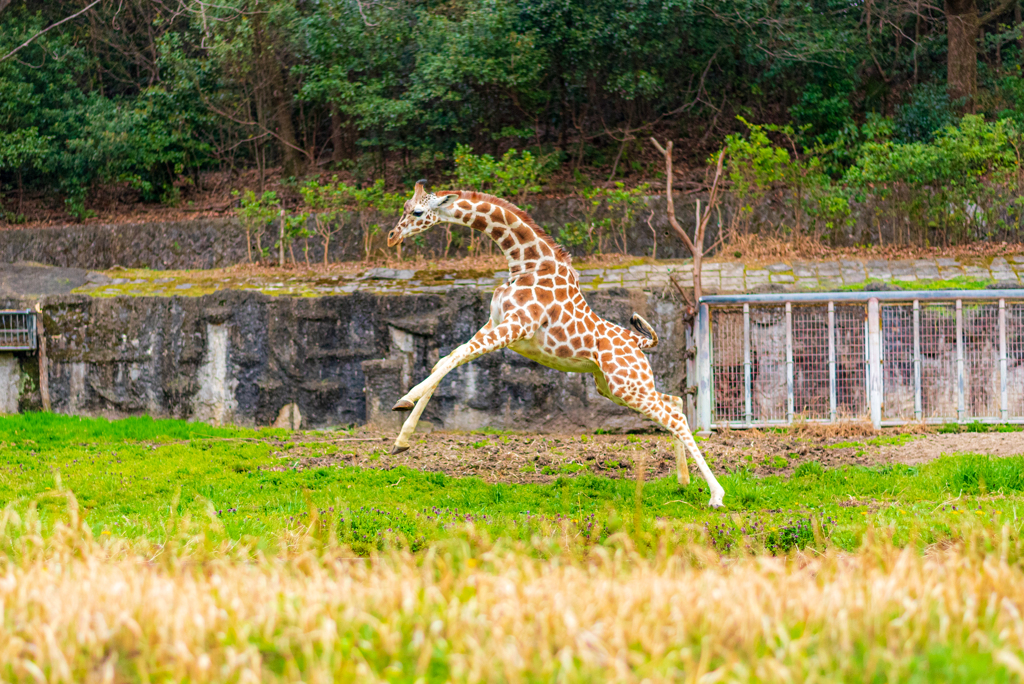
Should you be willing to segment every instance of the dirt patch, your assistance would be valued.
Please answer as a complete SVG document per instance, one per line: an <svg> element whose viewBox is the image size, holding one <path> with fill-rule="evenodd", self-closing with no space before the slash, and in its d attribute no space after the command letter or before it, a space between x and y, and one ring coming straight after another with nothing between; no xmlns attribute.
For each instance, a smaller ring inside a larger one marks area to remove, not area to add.
<svg viewBox="0 0 1024 684"><path fill-rule="evenodd" d="M879 453L881 460L911 464L925 463L946 454L965 453L977 453L1000 457L1019 455L1024 455L1024 432L1012 432L1010 433L985 433L935 434L911 441L902 447L882 449Z"/></svg>
<svg viewBox="0 0 1024 684"><path fill-rule="evenodd" d="M662 433L619 435L572 434L550 435L435 432L416 436L411 449L395 456L389 453L395 436L361 428L356 439L311 432L297 435L293 441L279 443L274 453L287 462L279 467L302 469L344 465L388 469L401 466L458 477L475 476L488 482L539 483L588 472L614 478L634 478L637 460L646 461L647 477L662 477L675 472L675 456L670 438ZM922 464L946 454L969 452L1001 457L1024 453L1024 433L894 434L812 438L754 431L735 431L714 435L698 444L713 470L719 474L747 469L757 476L790 475L803 463L816 462L826 469L849 465L871 466L886 463ZM699 478L692 460L688 459L692 477Z"/></svg>

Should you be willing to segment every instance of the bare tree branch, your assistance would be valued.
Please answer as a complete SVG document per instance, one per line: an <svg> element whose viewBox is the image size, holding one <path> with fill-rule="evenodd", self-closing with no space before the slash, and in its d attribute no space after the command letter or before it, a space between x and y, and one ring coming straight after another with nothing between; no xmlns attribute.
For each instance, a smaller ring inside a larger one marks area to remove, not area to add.
<svg viewBox="0 0 1024 684"><path fill-rule="evenodd" d="M724 149L719 153L707 208L697 216L693 239L683 230L676 217L672 190L673 182L672 153L674 144L670 139L664 147L652 136L650 140L665 158L667 215L669 223L673 230L688 248L693 257L693 275L694 301L698 303L702 295L701 273L704 243L707 225L718 202L721 191L721 179L725 153Z"/></svg>
<svg viewBox="0 0 1024 684"><path fill-rule="evenodd" d="M979 27L983 26L1008 11L1016 0L1002 0L994 9L979 17L978 22Z"/></svg>
<svg viewBox="0 0 1024 684"><path fill-rule="evenodd" d="M54 28L83 14L103 0L95 0L80 11L52 24L44 29L38 32L16 48L0 59L0 63L5 61L30 44L36 39ZM1 11L4 6L0 6ZM0 0L1 3L5 0Z"/></svg>

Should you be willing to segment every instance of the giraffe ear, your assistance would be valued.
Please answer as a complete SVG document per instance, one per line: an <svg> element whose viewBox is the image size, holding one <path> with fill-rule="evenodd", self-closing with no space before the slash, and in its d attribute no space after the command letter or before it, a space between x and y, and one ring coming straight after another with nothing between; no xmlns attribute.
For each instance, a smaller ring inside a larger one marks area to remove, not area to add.
<svg viewBox="0 0 1024 684"><path fill-rule="evenodd" d="M455 192L450 194L447 194L436 196L436 199L433 200L431 208L437 210L435 209L449 208L459 196Z"/></svg>

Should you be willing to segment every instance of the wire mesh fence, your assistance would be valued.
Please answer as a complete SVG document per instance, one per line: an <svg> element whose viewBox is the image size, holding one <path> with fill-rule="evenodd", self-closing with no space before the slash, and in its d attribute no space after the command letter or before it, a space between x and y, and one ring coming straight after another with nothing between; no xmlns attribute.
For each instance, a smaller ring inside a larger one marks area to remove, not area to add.
<svg viewBox="0 0 1024 684"><path fill-rule="evenodd" d="M17 350L31 350L36 348L36 329L35 314L31 312L19 311L0 311L0 350L10 351Z"/></svg>
<svg viewBox="0 0 1024 684"><path fill-rule="evenodd" d="M933 293L884 293L886 301L876 306L877 319L871 319L870 295L859 301L829 301L827 293L807 300L788 301L782 296L743 296L710 297L706 300L727 299L729 304L707 308L710 355L710 423L738 427L789 423L795 420L822 421L869 419L881 423L1024 420L1024 292L1013 291L1018 301L991 292L964 297L952 294L944 301ZM871 342L871 320L876 320L878 343ZM873 344L877 344L876 367L871 363Z"/></svg>
<svg viewBox="0 0 1024 684"><path fill-rule="evenodd" d="M1024 418L1024 303L1006 305L1006 337L1007 393L1008 417L1012 419L1019 419Z"/></svg>

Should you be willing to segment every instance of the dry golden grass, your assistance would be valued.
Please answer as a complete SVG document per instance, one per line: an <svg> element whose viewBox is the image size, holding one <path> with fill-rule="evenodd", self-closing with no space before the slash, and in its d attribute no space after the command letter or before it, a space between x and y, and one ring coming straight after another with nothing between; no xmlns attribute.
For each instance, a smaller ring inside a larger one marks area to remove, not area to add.
<svg viewBox="0 0 1024 684"><path fill-rule="evenodd" d="M993 532L965 525L963 542L925 551L901 550L870 535L859 553L809 552L788 558L752 557L725 563L703 545L662 542L659 552L646 558L631 552L625 537L581 559L454 540L418 556L399 552L368 560L349 557L343 550L300 536L285 541L291 550L270 558L237 547L209 548L201 534L158 550L108 537L96 542L74 519L46 539L25 532L1 539L7 555L0 570L0 679L47 682L152 681L477 681L904 681L915 675L931 681L1024 675L1024 573L1018 563L1020 543L1009 527Z"/></svg>

